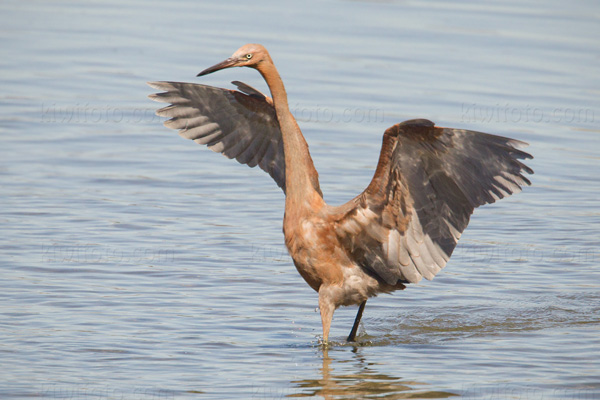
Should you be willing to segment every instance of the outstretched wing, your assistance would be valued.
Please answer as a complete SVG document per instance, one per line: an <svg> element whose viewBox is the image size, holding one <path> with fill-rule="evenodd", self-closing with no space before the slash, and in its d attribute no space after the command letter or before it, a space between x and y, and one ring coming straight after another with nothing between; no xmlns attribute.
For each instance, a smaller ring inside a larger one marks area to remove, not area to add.
<svg viewBox="0 0 600 400"><path fill-rule="evenodd" d="M281 133L272 100L257 90L243 83L235 81L234 83L241 91L223 89L199 84L174 82L149 82L149 86L165 92L149 95L151 99L160 102L170 103L170 105L156 111L157 115L170 118L164 124L169 128L178 129L181 136L207 146L211 149L250 167L258 166L269 174L285 192L285 167L283 143Z"/></svg>
<svg viewBox="0 0 600 400"><path fill-rule="evenodd" d="M519 160L533 158L529 154L515 148L526 144L517 140L471 131L436 127L429 120L410 120L394 126L385 131L380 158L374 178L364 192L343 207L335 229L340 241L361 267L388 284L419 282L422 278L431 279L446 265L475 208L518 192L522 185L530 185L530 181L522 175L534 172Z"/></svg>

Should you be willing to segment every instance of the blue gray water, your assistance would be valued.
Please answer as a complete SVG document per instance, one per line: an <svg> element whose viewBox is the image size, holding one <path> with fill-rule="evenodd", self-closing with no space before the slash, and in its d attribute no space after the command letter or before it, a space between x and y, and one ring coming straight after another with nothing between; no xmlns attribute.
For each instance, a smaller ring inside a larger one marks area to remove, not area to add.
<svg viewBox="0 0 600 400"><path fill-rule="evenodd" d="M226 2L61 1L27 2L13 0L0 3L0 390L2 399L219 399L340 398L600 399L600 73L600 8L596 1L437 2L390 1ZM529 141L534 185L516 196L477 210L448 267L434 279L368 302L357 346L344 345L356 308L338 309L331 332L334 344L327 350L318 345L321 329L315 293L300 279L282 243L283 194L266 174L225 159L161 126L146 80L195 81L231 88L230 81L238 79L267 90L256 71L236 69L197 79L195 73L223 59L247 41L262 43L269 49L286 84L292 108L309 143L328 203L341 204L365 188L374 170L384 129L404 119L424 117L444 126L474 129Z"/></svg>

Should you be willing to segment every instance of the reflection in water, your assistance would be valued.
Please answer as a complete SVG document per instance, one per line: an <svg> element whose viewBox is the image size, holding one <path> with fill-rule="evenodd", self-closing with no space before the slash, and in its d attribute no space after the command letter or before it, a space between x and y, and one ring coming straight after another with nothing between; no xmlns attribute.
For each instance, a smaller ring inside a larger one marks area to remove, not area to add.
<svg viewBox="0 0 600 400"><path fill-rule="evenodd" d="M354 398L400 399L415 398L426 398L437 399L453 397L459 395L449 392L420 390L415 387L426 385L420 382L406 380L377 372L374 368L375 364L367 362L361 352L359 347L354 347L353 351L354 355L351 365L343 365L344 372L336 373L329 356L327 347L323 349L321 375L321 379L308 379L297 381L292 381L292 385L297 389L296 393L287 397L305 397L320 396L325 399ZM341 370L343 367L338 365Z"/></svg>

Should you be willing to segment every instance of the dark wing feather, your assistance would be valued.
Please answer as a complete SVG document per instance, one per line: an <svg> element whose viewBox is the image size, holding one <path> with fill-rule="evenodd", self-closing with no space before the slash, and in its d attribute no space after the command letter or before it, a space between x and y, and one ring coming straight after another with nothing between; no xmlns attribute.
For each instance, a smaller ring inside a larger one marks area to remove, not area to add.
<svg viewBox="0 0 600 400"><path fill-rule="evenodd" d="M207 146L211 149L250 167L258 166L269 174L285 192L285 168L283 144L281 133L272 100L257 90L243 83L235 81L234 83L241 91L230 90L192 83L166 82L149 82L149 86L165 92L149 95L152 100L171 104L169 106L159 109L156 115L171 118L163 123L169 128L178 129L181 136Z"/></svg>
<svg viewBox="0 0 600 400"><path fill-rule="evenodd" d="M360 195L344 206L337 222L337 233L345 248L363 268L390 285L419 282L424 277L430 280L445 266L469 220L474 208L521 191L521 186L530 184L524 173L533 174L532 170L519 160L533 158L515 147L526 145L522 142L498 136L472 131L435 127L432 122L425 120L411 120L391 127L386 131L376 173L368 188Z"/></svg>

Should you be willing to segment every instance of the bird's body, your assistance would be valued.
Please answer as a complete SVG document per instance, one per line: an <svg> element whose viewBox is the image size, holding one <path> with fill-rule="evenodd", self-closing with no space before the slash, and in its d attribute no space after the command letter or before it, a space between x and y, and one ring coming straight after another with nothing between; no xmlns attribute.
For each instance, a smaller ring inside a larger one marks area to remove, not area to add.
<svg viewBox="0 0 600 400"><path fill-rule="evenodd" d="M172 104L156 113L170 118L164 125L179 130L182 136L196 141L252 167L257 165L270 174L286 195L283 228L286 245L300 275L318 293L323 329L323 340L327 342L333 312L340 306L360 304L359 312L348 340L353 341L367 299L381 293L404 289L406 284L419 282L422 277L432 279L446 264L475 207L520 191L520 186L530 182L521 174L534 172L519 161L532 156L515 148L525 143L506 138L477 132L436 127L429 120L411 120L392 126L385 132L379 161L372 181L362 193L344 205L332 206L325 203L308 146L289 108L283 83L267 51L262 46L251 44L242 47L226 60L200 73L204 75L228 67L245 66L257 69L268 84L273 99L242 83L234 81L240 92L190 83L154 82L149 85L165 92L150 96L155 100Z"/></svg>

